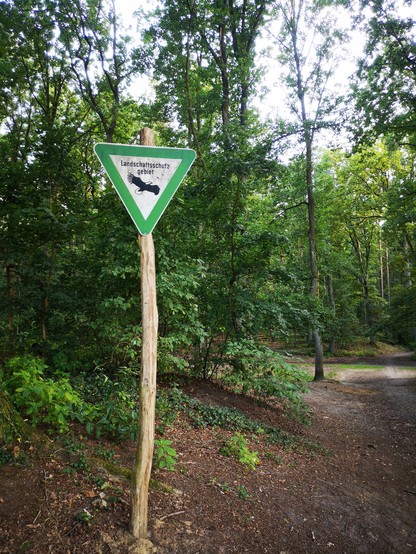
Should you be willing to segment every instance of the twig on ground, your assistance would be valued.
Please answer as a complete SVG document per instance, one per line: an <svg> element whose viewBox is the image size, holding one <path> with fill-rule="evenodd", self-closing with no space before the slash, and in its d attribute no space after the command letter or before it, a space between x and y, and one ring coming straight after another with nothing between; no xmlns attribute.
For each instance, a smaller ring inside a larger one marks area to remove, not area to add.
<svg viewBox="0 0 416 554"><path fill-rule="evenodd" d="M185 511L179 511L171 513L160 517L159 520L162 521L167 518L170 517L181 514L185 513Z"/></svg>

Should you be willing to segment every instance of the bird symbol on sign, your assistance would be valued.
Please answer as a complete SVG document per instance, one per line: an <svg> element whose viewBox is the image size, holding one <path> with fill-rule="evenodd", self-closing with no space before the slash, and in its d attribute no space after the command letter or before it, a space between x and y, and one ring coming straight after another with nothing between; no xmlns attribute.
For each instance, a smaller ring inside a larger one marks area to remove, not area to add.
<svg viewBox="0 0 416 554"><path fill-rule="evenodd" d="M128 173L128 181L129 183L134 185L139 189L134 192L140 194L146 191L150 192L156 195L158 195L160 191L160 187L157 185L153 185L151 182L149 183L144 182L140 177L136 176L135 177L132 173Z"/></svg>

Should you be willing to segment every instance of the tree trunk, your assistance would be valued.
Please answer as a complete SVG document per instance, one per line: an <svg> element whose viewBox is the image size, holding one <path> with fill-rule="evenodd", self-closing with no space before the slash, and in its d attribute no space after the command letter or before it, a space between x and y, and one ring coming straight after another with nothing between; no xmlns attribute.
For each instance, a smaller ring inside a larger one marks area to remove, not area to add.
<svg viewBox="0 0 416 554"><path fill-rule="evenodd" d="M314 381L324 380L323 357L323 350L321 337L318 329L313 329L312 333L314 342L315 352L315 368Z"/></svg>
<svg viewBox="0 0 416 554"><path fill-rule="evenodd" d="M380 282L380 295L383 300L385 295L384 290L384 274L383 255L382 242L380 238L379 240L379 258L380 270L379 268L380 274L380 278L379 276Z"/></svg>
<svg viewBox="0 0 416 554"><path fill-rule="evenodd" d="M308 209L309 231L309 249L311 280L311 296L318 296L319 275L318 270L316 247L315 216L315 202L313 190L312 161L312 139L306 136L306 177L307 187ZM315 351L315 371L314 380L320 380L324 379L323 359L323 349L319 329L314 326L312 333Z"/></svg>
<svg viewBox="0 0 416 554"><path fill-rule="evenodd" d="M370 296L369 287L368 283L367 276L364 276L363 286L364 302L365 318L365 322L368 327L369 331L369 340L370 346L375 347L376 343L373 328L373 323L374 325Z"/></svg>
<svg viewBox="0 0 416 554"><path fill-rule="evenodd" d="M230 97L230 86L228 72L228 63L226 47L225 42L225 37L224 28L222 25L219 27L220 45L220 50L221 66L220 64L222 87L222 117L223 129L227 129L229 121Z"/></svg>
<svg viewBox="0 0 416 554"><path fill-rule="evenodd" d="M293 58L295 66L296 76L296 93L299 101L300 109L300 114L303 130L303 138L305 146L306 166L306 178L309 233L309 252L311 279L311 287L310 292L311 296L318 296L319 275L318 270L316 246L315 217L315 204L312 168L313 170L312 149L314 134L313 128L307 114L305 95L306 86L303 80L301 59L302 57L298 49L298 31L296 19L292 13L288 19L291 20L290 29L293 51ZM323 349L319 330L315 324L312 330L312 337L314 342L315 352L315 371L314 380L320 380L324 379L323 359Z"/></svg>
<svg viewBox="0 0 416 554"><path fill-rule="evenodd" d="M406 236L405 237L403 243L403 256L405 261L404 274L404 285L407 289L408 288L412 287L413 283L412 278L411 268L411 264L409 260L409 243Z"/></svg>
<svg viewBox="0 0 416 554"><path fill-rule="evenodd" d="M335 303L332 277L328 274L327 281L328 297L330 306L332 310L335 319ZM331 355L335 355L335 336L333 328L331 328L331 332L329 350Z"/></svg>
<svg viewBox="0 0 416 554"><path fill-rule="evenodd" d="M47 328L47 318L49 302L48 297L45 292L45 296L42 298L41 309L41 324L42 340L46 341L48 337Z"/></svg>
<svg viewBox="0 0 416 554"><path fill-rule="evenodd" d="M135 463L132 473L131 494L131 511L129 528L133 536L139 539L147 539L148 501L148 491L150 479L154 446L156 389L158 316L156 298L156 276L154 247L152 234L140 237L141 265L142 321L142 359L139 392L139 407L138 440ZM141 144L148 145L154 145L153 132L149 129L143 129L141 136Z"/></svg>
<svg viewBox="0 0 416 554"><path fill-rule="evenodd" d="M359 279L362 286L363 294L363 319L364 325L369 329L369 340L370 346L375 346L375 337L373 331L373 323L374 325L373 315L370 298L369 279L368 273L369 271L370 247L369 243L364 243L364 255L363 255L360 241L354 228L349 229L351 243L356 253L359 270Z"/></svg>

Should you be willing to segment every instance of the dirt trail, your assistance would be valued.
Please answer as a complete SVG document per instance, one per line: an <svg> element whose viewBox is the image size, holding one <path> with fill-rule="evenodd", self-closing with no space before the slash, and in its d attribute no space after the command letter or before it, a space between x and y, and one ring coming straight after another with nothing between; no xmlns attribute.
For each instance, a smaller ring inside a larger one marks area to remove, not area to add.
<svg viewBox="0 0 416 554"><path fill-rule="evenodd" d="M377 371L340 371L336 380L312 384L310 393L305 396L314 413L313 426L304 432L305 438L316 440L330 451L329 455L296 456L279 467L268 466L265 462L245 482L251 496L250 503L238 504L230 498L213 497L196 481L190 486L191 477L175 479L175 483L185 494L182 509L200 516L192 519L192 529L204 539L198 540L195 535L184 538L172 548L172 537L181 532L181 522L169 522L172 527L168 533L170 546L155 533L154 538L163 553L240 553L309 554L313 553L356 554L378 554L416 552L416 467L415 463L416 393L416 373L398 368L406 362L401 358L385 358L368 363L384 363L384 369ZM207 475L214 474L218 480L230 482L229 469L220 474L219 465L205 464L199 456L198 469ZM194 460L198 450L194 437L192 447L184 436L183 450ZM219 401L214 392L206 389L206 400ZM239 399L234 399L237 408L248 410ZM235 467L233 477L242 479ZM187 501L187 494L192 495L192 502ZM261 416L252 412L252 417Z"/></svg>
<svg viewBox="0 0 416 554"><path fill-rule="evenodd" d="M342 520L342 514L351 521L344 527L345 539L350 541L350 548L344 552L367 552L371 553L398 552L416 552L416 461L415 457L416 429L416 371L402 369L403 357L382 358L385 365L381 370L337 370L337 381L312 385L313 392L307 400L317 416L312 431L318 439L336 452L337 461L331 476L338 491L335 508ZM324 505L316 508L324 510Z"/></svg>

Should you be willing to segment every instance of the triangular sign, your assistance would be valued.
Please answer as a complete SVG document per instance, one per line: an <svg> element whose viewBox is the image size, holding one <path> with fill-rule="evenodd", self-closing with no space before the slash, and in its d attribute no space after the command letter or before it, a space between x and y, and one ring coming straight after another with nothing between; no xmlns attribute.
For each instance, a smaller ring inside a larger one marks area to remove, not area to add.
<svg viewBox="0 0 416 554"><path fill-rule="evenodd" d="M96 154L141 235L147 235L151 233L179 186L195 159L196 155L192 149L115 144L111 143L96 143L94 149Z"/></svg>

